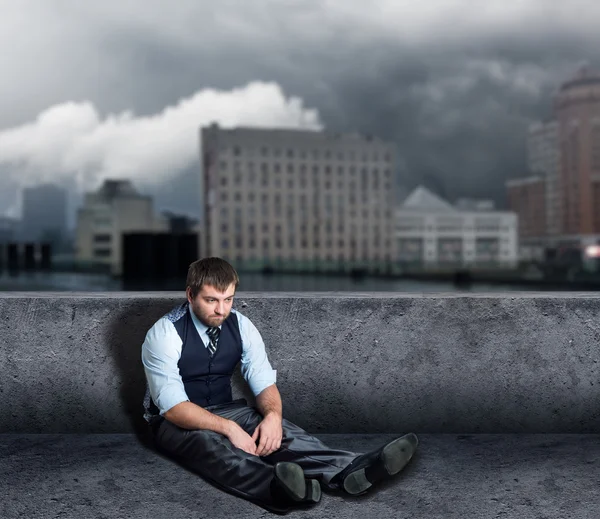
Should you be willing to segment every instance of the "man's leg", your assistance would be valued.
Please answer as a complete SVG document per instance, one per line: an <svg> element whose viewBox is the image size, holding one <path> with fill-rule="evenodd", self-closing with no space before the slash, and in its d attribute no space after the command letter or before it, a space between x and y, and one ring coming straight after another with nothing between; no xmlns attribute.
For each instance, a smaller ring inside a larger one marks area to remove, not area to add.
<svg viewBox="0 0 600 519"><path fill-rule="evenodd" d="M306 478L317 480L332 490L340 487L336 485L330 485L330 480L360 455L357 453L331 448L299 427L284 418L282 422L283 436L280 449L268 456L256 458L267 464L272 466L279 462L291 462L296 463L302 467ZM256 408L243 405L231 405L208 409L215 414L235 422L251 436L262 420L262 416Z"/></svg>
<svg viewBox="0 0 600 519"><path fill-rule="evenodd" d="M155 443L159 450L217 486L238 496L256 503L272 511L285 512L293 508L294 502L274 489L274 466L255 456L235 447L225 436L210 430L187 430L179 427L163 418L161 423L154 427ZM207 409L225 418L232 419L238 423L246 423L252 412L244 411L242 406L233 404Z"/></svg>
<svg viewBox="0 0 600 519"><path fill-rule="evenodd" d="M288 420L282 419L283 435L281 449L261 459L273 464L284 461L296 463L302 467L307 478L317 480L331 490L342 489L353 495L363 494L376 483L400 472L411 459L418 445L417 437L412 433L398 438L367 453L360 454L343 450L333 449ZM262 418L255 408L245 408L242 412L243 419L238 423L251 435Z"/></svg>
<svg viewBox="0 0 600 519"><path fill-rule="evenodd" d="M371 452L362 454L331 448L290 421L282 419L283 435L281 447L275 452L261 459L273 465L279 462L292 462L301 466L307 479L315 479L331 490L342 489L353 495L362 494L375 483L399 472L409 461L416 448L416 438L409 435L395 440ZM251 436L263 417L255 408L245 407L212 411L226 418L234 420Z"/></svg>
<svg viewBox="0 0 600 519"><path fill-rule="evenodd" d="M331 448L318 439L288 420L283 419L282 423L283 429L283 437L280 449L263 459L272 464L283 461L288 461L296 463L302 467L307 478L314 478L331 490L341 487L330 483L333 477L345 468L361 454L353 452Z"/></svg>

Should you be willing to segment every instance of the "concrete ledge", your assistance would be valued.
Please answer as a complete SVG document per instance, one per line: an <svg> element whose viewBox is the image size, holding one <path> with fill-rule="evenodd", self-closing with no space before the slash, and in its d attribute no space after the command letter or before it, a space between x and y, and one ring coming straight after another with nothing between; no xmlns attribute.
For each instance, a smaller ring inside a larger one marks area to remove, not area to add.
<svg viewBox="0 0 600 519"><path fill-rule="evenodd" d="M600 433L600 367L599 363L600 297L583 294L430 295L420 296L389 294L275 294L238 293L236 307L252 319L264 337L272 364L277 370L285 417L315 433L394 433L411 430L420 433ZM143 430L141 401L144 389L144 379L139 350L149 327L183 298L183 293L30 294L15 293L0 295L0 433L126 433ZM238 375L235 382L235 396L250 395Z"/></svg>
<svg viewBox="0 0 600 519"><path fill-rule="evenodd" d="M290 517L323 518L338 517L362 519L366 517L390 517L418 519L455 519L488 518L525 519L597 519L600 508L599 484L600 435L420 435L420 449L405 470L371 494L354 498L338 493L326 493L317 507L291 513ZM0 435L0 483L3 489L3 498L0 502L0 516L7 519L59 517L65 519L126 517L131 519L164 518L192 519L229 517L254 518L269 515L255 505L217 489L171 461L143 448L134 435L40 435ZM359 452L372 449L392 439L390 435L318 435L327 445Z"/></svg>

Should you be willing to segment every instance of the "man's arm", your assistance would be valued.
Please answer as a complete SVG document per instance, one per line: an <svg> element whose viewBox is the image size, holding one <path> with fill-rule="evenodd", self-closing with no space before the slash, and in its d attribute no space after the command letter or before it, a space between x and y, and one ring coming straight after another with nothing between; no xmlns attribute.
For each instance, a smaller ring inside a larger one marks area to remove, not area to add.
<svg viewBox="0 0 600 519"><path fill-rule="evenodd" d="M282 402L280 394L275 384L273 384L262 391L256 398L257 407L261 414L266 418L268 415L273 414L281 420L282 418Z"/></svg>
<svg viewBox="0 0 600 519"><path fill-rule="evenodd" d="M164 413L164 417L171 422L180 427L186 429L201 429L214 431L228 438L234 446L239 448L250 454L256 455L257 446L252 437L247 433L235 422L218 416L189 401L185 401L178 404Z"/></svg>
<svg viewBox="0 0 600 519"><path fill-rule="evenodd" d="M281 398L277 388L274 384L263 390L256 398L257 407L263 416L263 419L255 430L252 436L252 440L259 441L256 452L257 456L266 456L274 452L280 448L283 439L282 418L282 407Z"/></svg>
<svg viewBox="0 0 600 519"><path fill-rule="evenodd" d="M236 310L242 342L243 351L241 361L241 374L248 384L254 396L258 397L263 391L276 383L276 376L277 372L272 368L267 356L265 346L261 335L250 319L245 316Z"/></svg>
<svg viewBox="0 0 600 519"><path fill-rule="evenodd" d="M191 430L200 429L212 430L226 436L230 433L232 421L218 416L191 402L187 401L176 405L164 413L165 418L176 425L182 428Z"/></svg>

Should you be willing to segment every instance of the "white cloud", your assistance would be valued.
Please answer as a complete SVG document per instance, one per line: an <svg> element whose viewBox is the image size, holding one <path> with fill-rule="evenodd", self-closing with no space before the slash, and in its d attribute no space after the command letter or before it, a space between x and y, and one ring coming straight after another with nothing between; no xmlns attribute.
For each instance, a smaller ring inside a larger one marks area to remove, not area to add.
<svg viewBox="0 0 600 519"><path fill-rule="evenodd" d="M195 164L199 166L199 128L215 121L225 128L239 126L322 129L317 110L306 109L299 98L287 97L276 83L253 82L244 87L229 91L203 90L151 116L137 117L131 112L112 114L102 118L91 102L69 102L52 106L38 115L35 121L13 128L0 131L0 166L5 165L11 182L32 184L72 177L80 190L94 189L105 178L129 178L139 184L158 183Z"/></svg>

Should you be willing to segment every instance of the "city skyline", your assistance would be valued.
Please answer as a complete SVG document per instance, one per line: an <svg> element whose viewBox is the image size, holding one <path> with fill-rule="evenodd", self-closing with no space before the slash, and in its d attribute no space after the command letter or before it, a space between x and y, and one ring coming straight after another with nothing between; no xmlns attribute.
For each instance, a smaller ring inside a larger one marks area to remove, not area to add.
<svg viewBox="0 0 600 519"><path fill-rule="evenodd" d="M41 181L62 180L74 188L96 188L104 178L130 178L133 171L141 180L140 189L155 196L158 206L187 210L196 206L190 193L198 193L196 129L215 120L224 127L246 124L268 126L309 124L336 132L373 134L397 144L400 160L395 176L408 190L420 183L451 201L461 196L491 198L503 206L504 182L526 168L524 134L530 121L546 119L549 113L547 100L560 83L573 74L582 58L598 69L598 34L592 21L600 7L590 0L561 5L534 0L511 5L493 1L474 11L466 1L439 1L417 6L379 0L366 9L357 2L313 2L211 3L181 1L177 10L158 2L103 3L102 7L63 0L60 5L6 1L0 26L1 41L13 50L3 58L3 82L0 88L4 109L0 117L0 214L13 209L18 189ZM176 134L193 123L194 131L185 145L177 140Z"/></svg>
<svg viewBox="0 0 600 519"><path fill-rule="evenodd" d="M555 120L531 125L528 136L529 166L531 176L508 181L507 188L510 205L520 216L520 230L522 245L526 244L532 256L542 257L548 249L556 250L568 247L579 247L596 246L600 237L600 142L600 73L583 68L575 76L563 84L553 100Z"/></svg>

